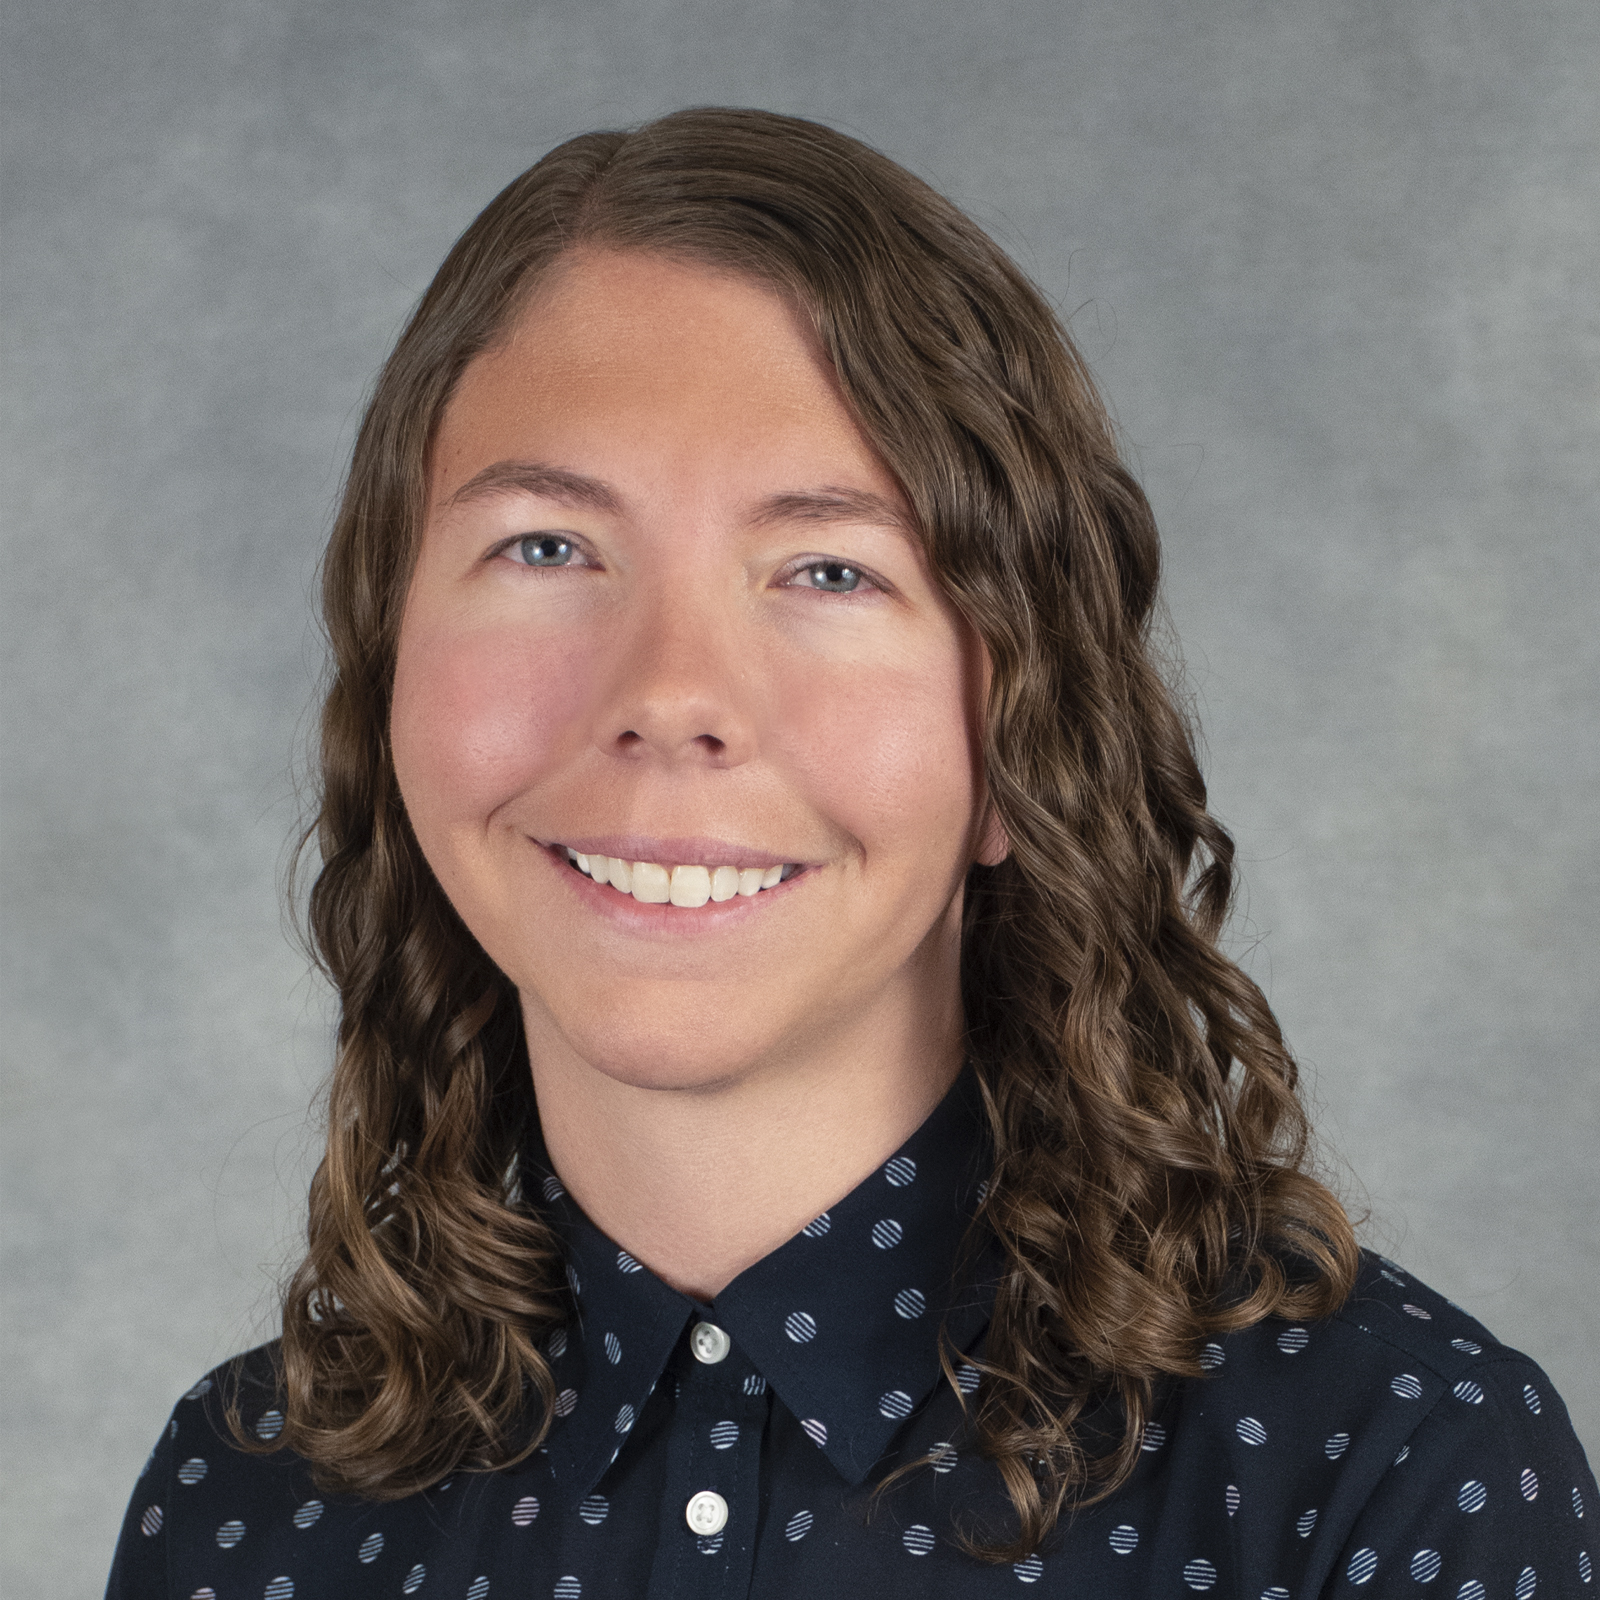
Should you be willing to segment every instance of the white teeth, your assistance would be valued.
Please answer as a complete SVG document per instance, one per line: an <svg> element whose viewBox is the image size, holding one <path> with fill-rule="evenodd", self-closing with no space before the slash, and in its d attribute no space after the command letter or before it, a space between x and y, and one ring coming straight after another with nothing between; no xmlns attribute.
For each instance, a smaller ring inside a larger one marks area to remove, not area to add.
<svg viewBox="0 0 1600 1600"><path fill-rule="evenodd" d="M634 862L633 867L633 880L632 895L638 901L644 903L667 903L670 898L670 878L666 868L656 863Z"/></svg>
<svg viewBox="0 0 1600 1600"><path fill-rule="evenodd" d="M672 904L685 908L696 908L705 904L711 897L711 877L707 867L696 865L682 865L675 868L671 874L669 897Z"/></svg>
<svg viewBox="0 0 1600 1600"><path fill-rule="evenodd" d="M738 869L725 864L714 868L692 864L668 868L657 863L628 861L599 854L588 855L563 846L568 859L598 884L607 884L645 904L670 904L690 910L710 902L723 903L738 896L750 897L783 881L791 869L783 866Z"/></svg>

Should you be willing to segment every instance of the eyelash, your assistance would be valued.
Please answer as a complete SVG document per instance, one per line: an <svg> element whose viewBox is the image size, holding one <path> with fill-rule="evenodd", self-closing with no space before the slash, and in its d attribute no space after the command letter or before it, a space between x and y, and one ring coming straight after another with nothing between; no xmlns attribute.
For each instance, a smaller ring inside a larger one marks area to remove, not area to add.
<svg viewBox="0 0 1600 1600"><path fill-rule="evenodd" d="M810 588L811 592L846 598L860 593L863 585L869 590L883 594L889 586L865 568L840 558L821 556L807 556L787 565L779 579L777 587ZM569 546L574 556L582 557L584 566L596 565L590 553L578 539L564 532L549 531L535 534L519 534L496 544L489 553L489 559L503 557L530 570L558 570L575 564L572 560L548 565L517 559L517 553L523 544L556 541ZM795 583L802 575L831 567L855 575L858 580L857 588L845 590L830 590L814 584L807 586Z"/></svg>

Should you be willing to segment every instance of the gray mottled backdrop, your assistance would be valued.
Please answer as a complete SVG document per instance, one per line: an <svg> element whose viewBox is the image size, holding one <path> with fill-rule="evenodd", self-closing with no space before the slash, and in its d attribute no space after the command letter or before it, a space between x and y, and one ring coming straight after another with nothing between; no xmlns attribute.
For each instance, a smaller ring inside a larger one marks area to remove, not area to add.
<svg viewBox="0 0 1600 1600"><path fill-rule="evenodd" d="M292 1251L315 1132L305 1110L327 1065L328 1000L282 932L278 886L296 807L291 766L321 660L309 609L314 564L367 382L450 241L499 187L562 136L696 102L752 103L824 118L884 148L970 208L1059 302L1106 387L1168 538L1171 608L1206 731L1216 808L1239 836L1247 889L1236 936L1307 1066L1325 1134L1378 1243L1547 1365L1591 1447L1600 1441L1597 1207L1597 358L1600 11L1591 0L987 0L302 3L298 0L12 0L5 74L5 725L5 1593L88 1597L100 1585L124 1499L173 1398L209 1365L270 1328L272 1275Z"/></svg>

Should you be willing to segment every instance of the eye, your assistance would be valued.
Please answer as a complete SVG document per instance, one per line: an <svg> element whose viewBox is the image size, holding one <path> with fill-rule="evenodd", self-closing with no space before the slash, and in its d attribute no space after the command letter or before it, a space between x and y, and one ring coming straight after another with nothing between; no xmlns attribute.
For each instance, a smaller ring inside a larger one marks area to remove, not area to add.
<svg viewBox="0 0 1600 1600"><path fill-rule="evenodd" d="M855 592L863 581L863 574L858 570L844 563L835 561L815 561L800 569L795 575L795 580L801 587L810 587L824 592L844 594Z"/></svg>
<svg viewBox="0 0 1600 1600"><path fill-rule="evenodd" d="M527 535L515 541L505 552L520 564L532 567L556 567L568 565L579 555L578 547L568 538L559 534Z"/></svg>

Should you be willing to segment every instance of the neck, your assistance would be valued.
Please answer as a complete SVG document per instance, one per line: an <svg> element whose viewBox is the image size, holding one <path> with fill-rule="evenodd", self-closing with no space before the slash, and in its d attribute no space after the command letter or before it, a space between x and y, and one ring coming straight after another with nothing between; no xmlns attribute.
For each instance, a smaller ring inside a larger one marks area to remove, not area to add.
<svg viewBox="0 0 1600 1600"><path fill-rule="evenodd" d="M525 1002L524 1010L541 1125L548 1154L566 1190L597 1226L670 1286L708 1303L730 1282L855 1188L914 1132L954 1082L962 1062L959 1002L928 1007L925 1003L888 1007L818 1042L705 1084L664 1088L624 1081L584 1060Z"/></svg>

